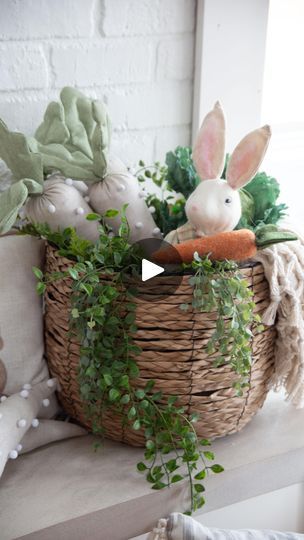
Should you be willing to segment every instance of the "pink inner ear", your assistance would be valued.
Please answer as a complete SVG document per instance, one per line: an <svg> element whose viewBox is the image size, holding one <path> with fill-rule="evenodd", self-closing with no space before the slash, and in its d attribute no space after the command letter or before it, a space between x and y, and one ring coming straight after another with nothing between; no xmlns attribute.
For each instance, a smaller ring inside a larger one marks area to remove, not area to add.
<svg viewBox="0 0 304 540"><path fill-rule="evenodd" d="M248 134L242 139L233 152L227 168L226 178L230 186L234 189L239 189L251 180L258 170L267 149L271 135L271 131L269 126L265 126Z"/></svg>
<svg viewBox="0 0 304 540"><path fill-rule="evenodd" d="M202 167L204 167L205 177L209 179L215 178L217 175L214 169L213 165L217 160L217 152L218 154L216 131L217 127L215 124L214 120L211 120L210 124L206 130L204 140L201 146Z"/></svg>
<svg viewBox="0 0 304 540"><path fill-rule="evenodd" d="M219 177L223 170L225 154L225 118L220 104L217 102L214 107L205 118L200 129L193 151L193 160L197 171L201 179L201 180L212 179Z"/></svg>
<svg viewBox="0 0 304 540"><path fill-rule="evenodd" d="M241 152L237 152L229 169L229 178L234 179L244 179L244 180L250 176L250 172L252 160L252 155L254 151L254 147L253 149L251 144L245 151ZM229 183L233 188L237 188L238 182L229 179Z"/></svg>

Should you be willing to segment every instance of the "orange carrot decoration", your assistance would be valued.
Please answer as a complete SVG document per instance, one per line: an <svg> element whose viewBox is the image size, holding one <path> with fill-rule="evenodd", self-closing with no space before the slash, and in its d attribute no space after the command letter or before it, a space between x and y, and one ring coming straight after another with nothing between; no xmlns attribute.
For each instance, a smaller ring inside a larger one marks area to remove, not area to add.
<svg viewBox="0 0 304 540"><path fill-rule="evenodd" d="M211 260L231 260L238 261L245 260L254 256L257 252L256 239L255 233L247 229L223 232L212 236L208 236L195 239L188 240L182 243L159 250L153 254L153 260L160 264L177 263L181 260L185 263L192 263L194 252L196 252L202 257L209 255Z"/></svg>

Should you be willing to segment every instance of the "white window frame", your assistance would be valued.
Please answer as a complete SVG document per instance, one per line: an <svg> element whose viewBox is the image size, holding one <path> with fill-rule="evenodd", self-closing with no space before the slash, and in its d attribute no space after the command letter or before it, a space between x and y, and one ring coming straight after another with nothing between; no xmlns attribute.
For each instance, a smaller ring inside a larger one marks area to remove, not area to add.
<svg viewBox="0 0 304 540"><path fill-rule="evenodd" d="M194 140L203 117L219 98L227 116L227 149L229 152L246 133L260 124L261 116L263 73L264 71L269 0L197 0L196 48L193 109L192 140Z"/></svg>

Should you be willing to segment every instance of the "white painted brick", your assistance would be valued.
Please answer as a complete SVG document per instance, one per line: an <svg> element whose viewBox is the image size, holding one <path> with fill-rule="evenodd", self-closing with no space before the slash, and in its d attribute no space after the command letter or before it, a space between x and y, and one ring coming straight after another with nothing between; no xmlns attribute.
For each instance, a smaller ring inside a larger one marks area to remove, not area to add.
<svg viewBox="0 0 304 540"><path fill-rule="evenodd" d="M120 157L128 166L133 167L137 170L139 168L138 163L140 159L143 159L145 163L152 163L154 160L154 150L155 132L148 132L144 131L119 131L113 133L111 146L113 153Z"/></svg>
<svg viewBox="0 0 304 540"><path fill-rule="evenodd" d="M92 33L91 11L95 0L1 0L0 25L0 39L35 39L51 37L86 37Z"/></svg>
<svg viewBox="0 0 304 540"><path fill-rule="evenodd" d="M33 135L38 126L41 122L49 99L45 96L32 96L28 98L24 97L13 98L9 97L0 97L0 116L12 131L19 131L25 134Z"/></svg>
<svg viewBox="0 0 304 540"><path fill-rule="evenodd" d="M155 155L155 159L164 162L167 151L174 151L177 146L189 146L191 143L191 125L186 125L184 126L172 126L164 128L157 130L156 136Z"/></svg>
<svg viewBox="0 0 304 540"><path fill-rule="evenodd" d="M12 44L0 45L0 71L1 77L0 82L2 90L20 90L32 88L37 89L46 87L48 80L48 71L46 59L42 48L39 46Z"/></svg>
<svg viewBox="0 0 304 540"><path fill-rule="evenodd" d="M166 34L192 31L194 29L196 4L196 0L105 0L104 20L102 26L102 31L104 35L109 36L160 34Z"/></svg>
<svg viewBox="0 0 304 540"><path fill-rule="evenodd" d="M55 79L55 85L58 87L68 84L74 84L78 86L97 86L113 84L125 84L131 82L136 83L150 81L155 64L154 53L151 43L147 43L142 40L132 39L115 40L104 40L104 42L95 46L89 46L82 44L76 46L54 46L52 50L52 66Z"/></svg>
<svg viewBox="0 0 304 540"><path fill-rule="evenodd" d="M1 0L0 27L0 115L12 130L32 134L40 123L47 105L52 100L58 100L60 88L65 85L75 86L93 98L106 99L114 128L112 140L112 151L119 155L127 164L135 165L140 158L149 163L157 158L163 160L166 152L179 144L189 144L192 102L193 44L196 0Z"/></svg>
<svg viewBox="0 0 304 540"><path fill-rule="evenodd" d="M114 126L123 126L129 129L140 129L183 124L189 123L191 117L192 99L192 83L187 81L176 83L165 83L167 84L124 88L117 88L106 93L110 113Z"/></svg>
<svg viewBox="0 0 304 540"><path fill-rule="evenodd" d="M157 76L158 80L166 79L181 80L193 78L194 56L194 39L192 34L182 36L171 39L164 39L159 44L157 54Z"/></svg>

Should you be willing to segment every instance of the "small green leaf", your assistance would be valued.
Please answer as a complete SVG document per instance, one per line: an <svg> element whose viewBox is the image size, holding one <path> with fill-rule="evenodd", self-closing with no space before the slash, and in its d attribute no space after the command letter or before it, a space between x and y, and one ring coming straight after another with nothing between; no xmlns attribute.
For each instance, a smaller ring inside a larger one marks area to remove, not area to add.
<svg viewBox="0 0 304 540"><path fill-rule="evenodd" d="M137 419L133 424L133 429L135 430L139 430L141 428L141 424L139 419Z"/></svg>
<svg viewBox="0 0 304 540"><path fill-rule="evenodd" d="M89 296L91 296L93 292L93 286L89 284L81 283L80 285L80 289L84 291ZM78 279L76 278L75 278L73 279Z"/></svg>
<svg viewBox="0 0 304 540"><path fill-rule="evenodd" d="M127 324L131 324L135 321L136 317L137 316L133 313L128 313L126 317L125 316L125 321Z"/></svg>
<svg viewBox="0 0 304 540"><path fill-rule="evenodd" d="M43 273L39 268L35 267L32 268L32 269L35 276L40 280L44 279L43 278Z"/></svg>
<svg viewBox="0 0 304 540"><path fill-rule="evenodd" d="M135 392L135 396L139 399L141 400L142 399L145 397L145 391L142 389L137 389Z"/></svg>
<svg viewBox="0 0 304 540"><path fill-rule="evenodd" d="M109 391L109 397L110 401L115 401L120 397L120 393L117 389L113 388Z"/></svg>
<svg viewBox="0 0 304 540"><path fill-rule="evenodd" d="M207 439L201 439L199 442L201 446L210 446L211 444L211 442Z"/></svg>
<svg viewBox="0 0 304 540"><path fill-rule="evenodd" d="M202 470L193 477L197 480L204 480L206 477L206 470L204 469Z"/></svg>
<svg viewBox="0 0 304 540"><path fill-rule="evenodd" d="M128 419L131 419L135 417L136 415L136 408L133 406L129 409L128 414Z"/></svg>
<svg viewBox="0 0 304 540"><path fill-rule="evenodd" d="M130 401L130 395L128 394L124 394L121 399L120 401L122 405L123 403L124 405L129 403Z"/></svg>
<svg viewBox="0 0 304 540"><path fill-rule="evenodd" d="M105 217L109 218L113 218L117 216L118 214L119 216L119 211L115 209L108 209L104 215L105 215Z"/></svg>
<svg viewBox="0 0 304 540"><path fill-rule="evenodd" d="M46 287L45 283L41 282L38 282L36 286L36 290L39 295L45 294L44 293L46 289Z"/></svg>
<svg viewBox="0 0 304 540"><path fill-rule="evenodd" d="M149 403L148 400L145 399L139 402L139 406L140 408L145 410L149 407Z"/></svg>
<svg viewBox="0 0 304 540"><path fill-rule="evenodd" d="M138 462L140 463L137 463L137 467L138 471L142 472L146 470L147 470L147 466L142 462Z"/></svg>
<svg viewBox="0 0 304 540"><path fill-rule="evenodd" d="M178 396L169 396L168 401L168 405L172 406L173 405L175 404L178 398L176 397Z"/></svg>
<svg viewBox="0 0 304 540"><path fill-rule="evenodd" d="M175 475L171 478L171 482L174 483L175 483L184 479L183 476L179 475Z"/></svg>
<svg viewBox="0 0 304 540"><path fill-rule="evenodd" d="M79 312L77 308L73 308L71 311L71 314L74 319L80 318L79 317Z"/></svg>
<svg viewBox="0 0 304 540"><path fill-rule="evenodd" d="M119 382L119 386L121 387L125 387L123 388L129 389L130 383L129 384L129 379L128 375L122 375L124 376L120 377Z"/></svg>
<svg viewBox="0 0 304 540"><path fill-rule="evenodd" d="M214 454L212 452L208 451L204 451L203 453L206 459L209 460L214 460Z"/></svg>
<svg viewBox="0 0 304 540"><path fill-rule="evenodd" d="M152 484L152 489L156 490L160 490L167 487L168 486L164 483L159 481L160 482L156 482L153 486Z"/></svg>
<svg viewBox="0 0 304 540"><path fill-rule="evenodd" d="M165 463L165 468L166 466L167 471L171 473L177 469L178 467L176 459L172 459Z"/></svg>
<svg viewBox="0 0 304 540"><path fill-rule="evenodd" d="M146 383L145 387L145 391L148 392L146 393L151 392L151 391L155 385L155 381L154 380L150 380Z"/></svg>
<svg viewBox="0 0 304 540"><path fill-rule="evenodd" d="M131 361L133 362L130 362L130 376L133 378L135 378L139 376L140 372L138 367L136 363L136 362Z"/></svg>
<svg viewBox="0 0 304 540"><path fill-rule="evenodd" d="M199 484L194 484L194 488L197 493L201 493L205 491L205 489L203 485Z"/></svg>
<svg viewBox="0 0 304 540"><path fill-rule="evenodd" d="M220 473L224 471L224 469L221 465L217 464L215 464L211 466L211 470L215 473Z"/></svg>
<svg viewBox="0 0 304 540"><path fill-rule="evenodd" d="M88 215L87 213L86 220L91 221L100 221L102 219L101 215L100 215L97 213L89 213Z"/></svg>
<svg viewBox="0 0 304 540"><path fill-rule="evenodd" d="M153 441L150 439L146 441L146 448L149 450L153 450L155 449L155 445L154 441Z"/></svg>
<svg viewBox="0 0 304 540"><path fill-rule="evenodd" d="M107 373L103 375L104 380L107 386L111 386L113 384L113 380L112 376L108 373Z"/></svg>
<svg viewBox="0 0 304 540"><path fill-rule="evenodd" d="M69 268L68 271L73 280L77 280L79 279L79 275L76 269L74 268Z"/></svg>

